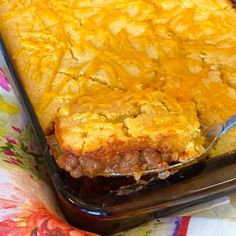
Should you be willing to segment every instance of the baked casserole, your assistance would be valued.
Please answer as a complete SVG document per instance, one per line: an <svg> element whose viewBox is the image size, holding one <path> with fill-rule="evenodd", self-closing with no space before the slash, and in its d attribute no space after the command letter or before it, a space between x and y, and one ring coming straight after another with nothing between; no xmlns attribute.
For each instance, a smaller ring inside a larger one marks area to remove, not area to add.
<svg viewBox="0 0 236 236"><path fill-rule="evenodd" d="M92 177L112 173L120 173L134 176L137 180L145 170L157 168L167 168L171 163L182 162L200 155L204 150L204 140L200 126L208 126L214 123L222 122L236 112L236 12L229 0L131 0L0 0L0 24L1 33L22 82L26 90L49 143L53 155L58 165L76 178L84 175ZM236 149L236 129L232 129L218 141L211 153L213 157Z"/></svg>

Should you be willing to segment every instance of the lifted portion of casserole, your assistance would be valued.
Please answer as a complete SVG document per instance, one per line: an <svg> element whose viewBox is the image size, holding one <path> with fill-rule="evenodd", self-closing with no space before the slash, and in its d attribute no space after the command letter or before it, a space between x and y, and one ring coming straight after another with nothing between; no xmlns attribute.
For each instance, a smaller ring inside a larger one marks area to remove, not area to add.
<svg viewBox="0 0 236 236"><path fill-rule="evenodd" d="M171 163L184 161L190 158L200 155L203 151L202 141L199 122L196 114L195 103L184 101L179 102L175 99L163 93L150 88L146 89L133 89L129 91L116 90L112 91L106 88L96 87L77 99L74 103L60 108L59 113L55 125L55 135L48 138L49 144L59 166L69 172L74 177L79 177L85 175L92 177L99 175L106 175L110 173L120 173L126 175L132 175L137 179L141 176L143 171L148 169L161 168L165 169Z"/></svg>

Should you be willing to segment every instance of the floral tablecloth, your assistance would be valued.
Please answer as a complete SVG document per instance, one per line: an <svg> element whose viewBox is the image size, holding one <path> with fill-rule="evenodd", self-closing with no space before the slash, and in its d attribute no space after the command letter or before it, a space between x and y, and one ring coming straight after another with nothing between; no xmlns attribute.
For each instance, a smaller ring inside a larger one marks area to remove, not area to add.
<svg viewBox="0 0 236 236"><path fill-rule="evenodd" d="M46 170L45 162L40 154L28 120L11 87L8 80L11 76L1 53L0 54L0 236L19 236L24 235L45 236L62 236L93 235L93 234L79 230L67 224L62 215L59 208L51 185L46 181L50 178ZM168 218L156 219L150 222L125 232L118 233L117 235L176 235L180 236L189 235L224 235L236 235L236 212L230 202L229 197L225 197L215 201L191 208L178 213L178 215L194 215L194 217L190 216L173 216Z"/></svg>

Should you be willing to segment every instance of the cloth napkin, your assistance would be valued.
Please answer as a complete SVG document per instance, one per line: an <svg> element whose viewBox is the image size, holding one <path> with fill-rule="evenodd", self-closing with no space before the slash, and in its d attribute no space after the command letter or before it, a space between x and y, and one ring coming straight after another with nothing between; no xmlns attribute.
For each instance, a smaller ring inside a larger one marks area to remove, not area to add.
<svg viewBox="0 0 236 236"><path fill-rule="evenodd" d="M1 53L0 54L0 236L19 236L23 235L40 236L64 236L68 235L73 236L85 236L94 234L77 229L67 224L57 204L53 189L47 181L49 175L45 171L45 163L39 152L30 124L13 90L8 81L11 76ZM147 223L130 230L115 234L121 236L125 235L130 236L136 235L139 236L143 235L186 236L184 235L199 236L236 235L236 211L230 202L230 197L224 197L214 201L188 208L166 218L155 219Z"/></svg>

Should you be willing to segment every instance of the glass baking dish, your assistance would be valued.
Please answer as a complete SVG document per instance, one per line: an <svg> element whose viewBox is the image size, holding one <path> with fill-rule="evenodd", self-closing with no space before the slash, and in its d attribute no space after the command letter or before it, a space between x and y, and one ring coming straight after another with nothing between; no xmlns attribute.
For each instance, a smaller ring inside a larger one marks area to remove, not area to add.
<svg viewBox="0 0 236 236"><path fill-rule="evenodd" d="M51 155L43 132L30 102L8 55L2 39L0 39L0 46L12 77L10 82L15 90L15 92L26 112L38 141L45 159L48 165L51 176L61 208L66 218L70 224L81 229L102 234L109 234L132 227L149 220L154 217L163 216L178 209L204 201L209 200L236 188L236 152L228 153L195 165L186 168L164 180L159 180L155 179L144 185L136 185L131 178L119 177L108 178L102 177L98 177L94 179L85 178L75 179L71 178L68 174L58 168ZM149 179L143 179L144 182Z"/></svg>

